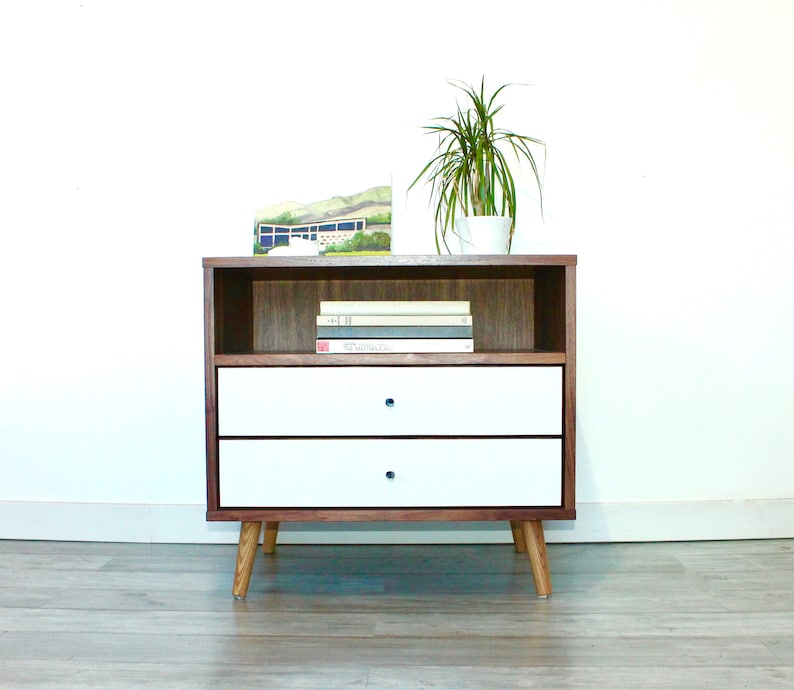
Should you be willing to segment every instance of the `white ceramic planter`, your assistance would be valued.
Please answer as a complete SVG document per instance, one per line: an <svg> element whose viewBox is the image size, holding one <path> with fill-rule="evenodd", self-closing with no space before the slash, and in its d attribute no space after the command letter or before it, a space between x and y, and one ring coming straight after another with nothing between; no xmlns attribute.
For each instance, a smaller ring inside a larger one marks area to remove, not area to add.
<svg viewBox="0 0 794 690"><path fill-rule="evenodd" d="M460 254L491 254L504 255L508 253L508 247L511 218L499 216L468 216L455 219L455 231L460 239Z"/></svg>

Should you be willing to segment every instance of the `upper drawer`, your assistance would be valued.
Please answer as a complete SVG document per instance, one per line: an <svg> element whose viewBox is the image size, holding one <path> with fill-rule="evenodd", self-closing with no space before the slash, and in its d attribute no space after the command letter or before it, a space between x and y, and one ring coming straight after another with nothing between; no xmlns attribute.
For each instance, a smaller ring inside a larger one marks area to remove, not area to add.
<svg viewBox="0 0 794 690"><path fill-rule="evenodd" d="M502 367L456 366L452 367L306 367L284 368L218 368L218 419L220 436L369 436L560 435L562 427L562 366Z"/></svg>

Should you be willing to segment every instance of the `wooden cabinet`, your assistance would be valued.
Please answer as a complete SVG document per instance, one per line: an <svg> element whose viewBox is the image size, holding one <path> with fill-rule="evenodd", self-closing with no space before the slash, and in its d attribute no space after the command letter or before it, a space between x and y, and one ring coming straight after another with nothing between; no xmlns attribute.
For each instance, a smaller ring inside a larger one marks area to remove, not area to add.
<svg viewBox="0 0 794 690"><path fill-rule="evenodd" d="M527 551L539 596L552 592L541 520L575 518L575 256L437 256L204 258L206 378L207 519L242 522L233 593L245 596L263 523L265 550L272 553L281 521L509 520L517 551ZM316 318L321 300L469 300L472 306L475 352L454 354L315 354Z"/></svg>

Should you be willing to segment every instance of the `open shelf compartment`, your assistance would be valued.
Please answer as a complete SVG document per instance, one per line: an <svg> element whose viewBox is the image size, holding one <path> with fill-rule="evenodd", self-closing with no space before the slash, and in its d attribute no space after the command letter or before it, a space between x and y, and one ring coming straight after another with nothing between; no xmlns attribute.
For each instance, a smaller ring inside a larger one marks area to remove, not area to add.
<svg viewBox="0 0 794 690"><path fill-rule="evenodd" d="M302 357L301 364L343 363L349 359L392 357L392 363L412 364L459 363L463 358L469 363L564 363L569 346L568 325L572 312L572 295L566 293L568 268L576 263L573 257L373 257L293 259L209 259L205 261L206 310L213 323L211 349L217 365L250 366L294 363L294 356ZM316 318L321 300L468 300L472 307L475 354L460 355L315 355Z"/></svg>

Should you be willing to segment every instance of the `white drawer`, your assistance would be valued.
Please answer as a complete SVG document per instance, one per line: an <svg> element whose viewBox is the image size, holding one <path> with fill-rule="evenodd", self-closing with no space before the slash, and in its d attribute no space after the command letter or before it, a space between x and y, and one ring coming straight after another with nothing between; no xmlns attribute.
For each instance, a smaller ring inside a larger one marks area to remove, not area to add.
<svg viewBox="0 0 794 690"><path fill-rule="evenodd" d="M562 427L562 366L457 366L453 367L305 367L283 368L219 368L218 373L218 423L220 436L375 436L422 435L560 435Z"/></svg>
<svg viewBox="0 0 794 690"><path fill-rule="evenodd" d="M562 441L558 439L336 439L275 439L271 440L229 439L220 441L220 503L222 508L321 508L555 506L561 505L562 468Z"/></svg>

